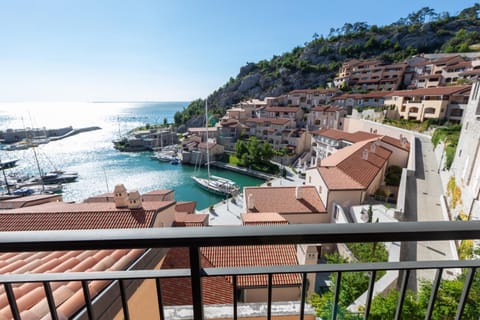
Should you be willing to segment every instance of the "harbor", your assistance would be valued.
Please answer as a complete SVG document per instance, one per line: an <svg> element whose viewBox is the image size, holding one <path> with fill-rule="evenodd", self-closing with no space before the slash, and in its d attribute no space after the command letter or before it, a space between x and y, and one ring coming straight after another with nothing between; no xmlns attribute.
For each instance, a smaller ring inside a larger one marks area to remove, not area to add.
<svg viewBox="0 0 480 320"><path fill-rule="evenodd" d="M70 109L72 125L79 128L97 126L103 129L88 132L40 145L35 148L42 171L47 172L58 170L79 173L76 182L64 184L62 195L64 201L80 202L91 196L111 192L116 184L124 183L128 189L137 189L142 193L157 189L174 189L177 201L189 201L193 200L197 202L197 210L201 210L224 200L226 198L209 193L197 186L191 177L194 175L207 177L206 167L197 167L190 165L175 165L150 159L155 154L150 151L131 153L120 152L114 149L112 141L118 138L119 132L123 133L148 123L152 124L163 123L164 117L171 121L175 112L182 109L187 103L145 103L141 104L127 103L86 103ZM2 160L19 159L16 168L9 169L7 173L38 175L38 170L32 149L10 151L2 151ZM212 174L233 180L241 187L263 184L264 180L225 170L212 168ZM21 127L21 114L15 117L10 113L2 112L0 104L0 130L7 128ZM43 114L31 114L40 127L59 128L63 125L48 117L41 118ZM16 110L9 105L7 110Z"/></svg>

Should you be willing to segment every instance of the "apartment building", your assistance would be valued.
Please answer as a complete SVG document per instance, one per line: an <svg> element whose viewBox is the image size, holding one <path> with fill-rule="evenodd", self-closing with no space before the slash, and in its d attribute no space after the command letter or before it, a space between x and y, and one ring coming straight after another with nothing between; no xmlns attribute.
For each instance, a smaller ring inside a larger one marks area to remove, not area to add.
<svg viewBox="0 0 480 320"><path fill-rule="evenodd" d="M326 128L342 130L343 128L344 121L343 121L347 114L347 109L339 106L317 106L313 107L307 117L307 125L310 130L316 130L322 128Z"/></svg>
<svg viewBox="0 0 480 320"><path fill-rule="evenodd" d="M386 148L380 145L380 138L375 138L365 141L359 142L339 150L328 157L320 161L316 167L311 167L306 170L306 183L316 187L321 199L331 217L333 214L334 203L345 208L363 203L368 195L374 194L376 190L380 187L384 179L384 175L390 159L392 152Z"/></svg>
<svg viewBox="0 0 480 320"><path fill-rule="evenodd" d="M480 69L480 64L479 55L470 55L470 56L458 54L440 54L438 55L427 55L424 57L416 57L416 62L411 64L408 71L411 75L411 79L408 87L411 89L418 88L428 88L432 87L454 85L461 79L471 80L473 75L474 77Z"/></svg>
<svg viewBox="0 0 480 320"><path fill-rule="evenodd" d="M304 108L309 109L314 106L319 105L329 104L335 96L341 94L341 91L335 88L329 88L325 89L301 89L290 91L286 96L288 106L289 105L299 106Z"/></svg>
<svg viewBox="0 0 480 320"><path fill-rule="evenodd" d="M356 90L372 91L381 90L389 91L398 89L402 83L404 74L407 67L407 63L392 64L388 65L379 60L373 60L361 61L355 59L345 62L340 68L338 76L334 80L335 87L339 88L344 86L348 86Z"/></svg>
<svg viewBox="0 0 480 320"><path fill-rule="evenodd" d="M293 119L283 118L252 118L246 121L248 128L246 132L249 136L254 136L261 140L268 142L277 150L284 148L288 149L290 153L297 155L303 153L307 145L306 129L297 129L295 121Z"/></svg>
<svg viewBox="0 0 480 320"><path fill-rule="evenodd" d="M394 106L398 112L399 117L403 119L422 121L429 119L446 119L453 122L460 122L463 114L463 110L468 102L468 96L471 87L467 85L462 86L454 86L430 88L423 88L411 90L394 91L386 96L384 104Z"/></svg>
<svg viewBox="0 0 480 320"><path fill-rule="evenodd" d="M474 220L480 220L480 121L480 86L479 82L475 82L470 93L469 100L466 108L460 137L458 143L454 160L450 169L450 176L454 183L453 188L456 195L447 192L447 196L450 210L455 217L461 214ZM444 189L449 190L448 186ZM456 196L456 200L452 199Z"/></svg>
<svg viewBox="0 0 480 320"><path fill-rule="evenodd" d="M225 147L226 150L234 150L234 147L237 140L243 133L247 131L248 127L239 120L232 118L224 118L217 124L217 128L218 134L217 142Z"/></svg>
<svg viewBox="0 0 480 320"><path fill-rule="evenodd" d="M304 111L300 107L296 106L287 107L279 106L270 106L263 109L259 112L261 118L271 118L288 119L295 120L296 125L300 124L303 119Z"/></svg>

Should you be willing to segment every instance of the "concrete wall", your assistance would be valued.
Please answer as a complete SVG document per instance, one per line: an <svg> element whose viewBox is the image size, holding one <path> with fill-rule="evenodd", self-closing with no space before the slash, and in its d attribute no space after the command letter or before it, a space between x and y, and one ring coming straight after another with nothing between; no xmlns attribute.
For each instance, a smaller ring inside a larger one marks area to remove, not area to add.
<svg viewBox="0 0 480 320"><path fill-rule="evenodd" d="M309 224L328 223L330 222L329 215L330 214L324 213L308 213L304 214L297 213L293 214L281 214L281 216L285 218L288 222L290 224Z"/></svg>
<svg viewBox="0 0 480 320"><path fill-rule="evenodd" d="M330 191L328 198L328 205L327 209L330 214L334 213L333 212L333 204L335 203L339 205L344 208L347 208L353 205L361 204L364 200L364 190L341 190L339 191Z"/></svg>

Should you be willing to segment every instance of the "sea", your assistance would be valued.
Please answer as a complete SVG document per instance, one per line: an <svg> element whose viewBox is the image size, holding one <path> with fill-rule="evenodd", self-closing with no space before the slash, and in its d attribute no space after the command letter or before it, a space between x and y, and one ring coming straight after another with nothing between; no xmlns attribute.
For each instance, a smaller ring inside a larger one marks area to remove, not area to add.
<svg viewBox="0 0 480 320"><path fill-rule="evenodd" d="M60 170L77 172L80 176L76 182L65 184L63 188L63 201L80 202L89 197L113 191L115 184L124 184L129 191L137 190L141 193L161 189L171 189L175 191L175 200L180 201L196 201L198 211L225 199L208 192L198 187L190 177L194 175L206 177L206 168L200 168L188 165L176 165L151 159L152 152L140 152L134 153L120 152L113 148L113 141L134 128L148 124L163 124L165 120L172 124L175 112L183 110L189 102L94 102L86 103L54 102L52 103L0 103L0 130L31 128L61 128L70 126L78 128L97 126L102 129L83 133L57 141L39 145L35 150L41 172ZM10 151L0 150L0 161L19 159L17 167L5 171L11 173L38 175L38 170L33 149ZM263 180L219 169L212 169L212 174L235 180L240 187L261 185Z"/></svg>

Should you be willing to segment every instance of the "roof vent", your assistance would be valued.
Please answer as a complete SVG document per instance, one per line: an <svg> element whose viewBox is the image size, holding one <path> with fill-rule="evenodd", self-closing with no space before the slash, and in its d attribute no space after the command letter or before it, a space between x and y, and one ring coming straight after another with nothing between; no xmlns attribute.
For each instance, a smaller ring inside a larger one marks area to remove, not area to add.
<svg viewBox="0 0 480 320"><path fill-rule="evenodd" d="M124 208L128 207L128 196L127 191L124 185L120 184L115 186L114 191L114 197L115 207L118 208Z"/></svg>
<svg viewBox="0 0 480 320"><path fill-rule="evenodd" d="M253 194L249 193L251 194L248 194L247 201L247 206L248 210L252 210L255 209Z"/></svg>
<svg viewBox="0 0 480 320"><path fill-rule="evenodd" d="M363 152L362 157L364 160L368 160L368 149L364 149Z"/></svg>
<svg viewBox="0 0 480 320"><path fill-rule="evenodd" d="M136 190L129 193L128 194L128 208L131 209L141 209L142 207L142 201L140 193Z"/></svg>

